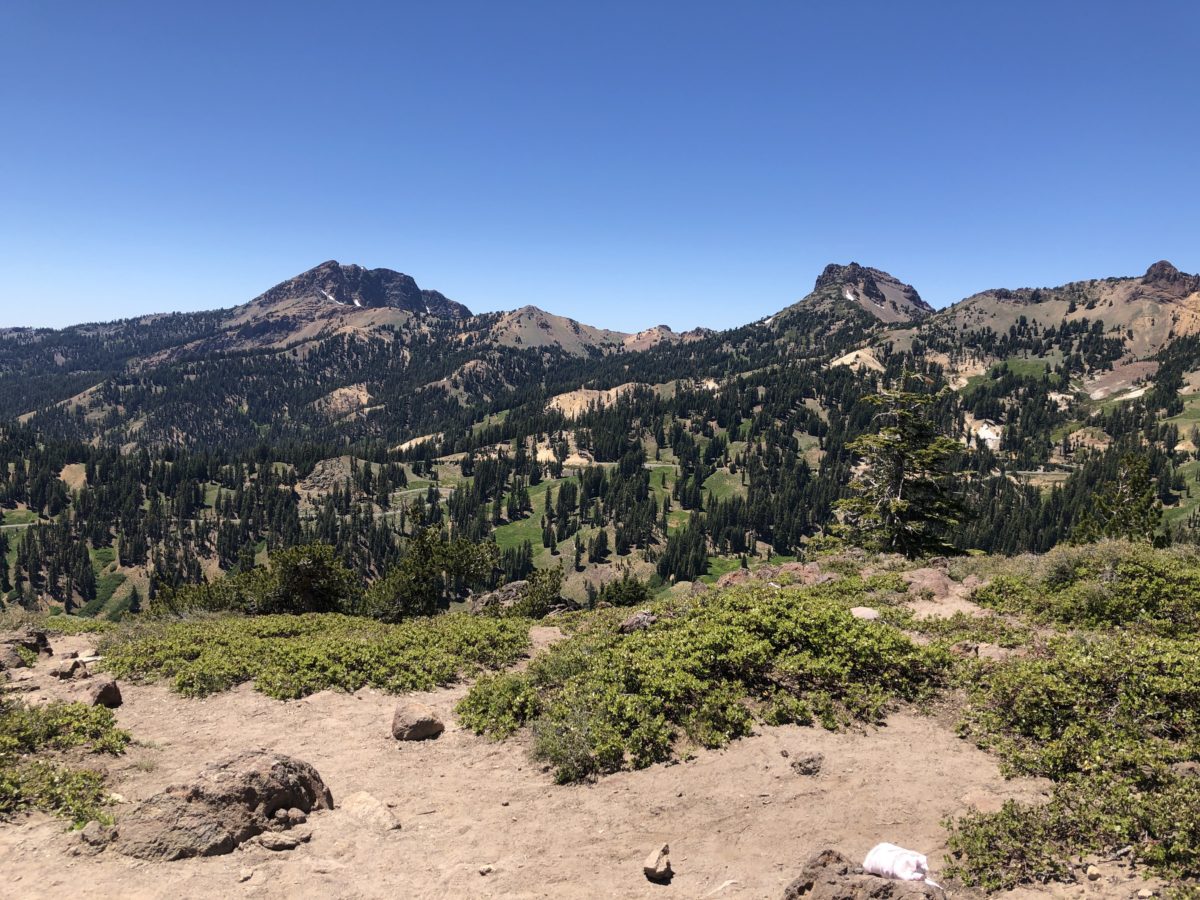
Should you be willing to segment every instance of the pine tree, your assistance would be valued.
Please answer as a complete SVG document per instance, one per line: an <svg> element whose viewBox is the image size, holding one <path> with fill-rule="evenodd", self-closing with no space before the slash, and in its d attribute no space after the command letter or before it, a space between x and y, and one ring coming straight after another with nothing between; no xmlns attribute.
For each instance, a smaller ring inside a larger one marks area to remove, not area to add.
<svg viewBox="0 0 1200 900"><path fill-rule="evenodd" d="M958 450L957 442L940 432L931 417L931 408L942 396L887 388L879 394L865 397L864 401L880 408L873 418L879 430L863 435L845 446L862 460L862 471L850 482L856 496L838 501L836 507L841 513L841 521L834 529L851 542L871 550L900 553L910 558L950 549L946 539L952 527L958 523L959 505L948 490L949 462Z"/></svg>
<svg viewBox="0 0 1200 900"><path fill-rule="evenodd" d="M1157 494L1156 479L1151 477L1147 458L1141 454L1130 453L1123 456L1119 463L1115 479L1108 481L1093 494L1091 508L1085 513L1072 533L1072 543L1087 543L1106 538L1145 542L1153 542L1162 520L1162 503Z"/></svg>

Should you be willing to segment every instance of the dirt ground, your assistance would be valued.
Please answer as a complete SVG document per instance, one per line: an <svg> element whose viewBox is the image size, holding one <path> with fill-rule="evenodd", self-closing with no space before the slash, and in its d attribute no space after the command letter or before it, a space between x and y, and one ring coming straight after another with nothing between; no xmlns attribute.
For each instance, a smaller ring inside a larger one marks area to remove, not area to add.
<svg viewBox="0 0 1200 900"><path fill-rule="evenodd" d="M812 852L833 847L860 859L877 841L889 841L927 853L937 878L945 849L941 819L974 806L994 810L1007 798L1036 799L1044 792L1045 782L1002 779L994 760L956 737L942 718L909 711L892 715L886 727L836 735L818 728L770 727L721 751L704 751L689 761L606 777L592 785L558 786L530 757L523 739L495 743L459 728L452 710L465 685L414 695L440 712L448 727L436 741L402 744L389 735L395 698L368 689L352 695L325 692L299 701L279 702L244 687L203 700L184 700L158 685L121 685L125 701L116 717L137 739L124 756L107 761L111 789L131 804L175 782L190 780L204 764L238 750L260 747L291 754L314 765L338 799L364 790L392 807L402 829L380 832L336 808L311 815L312 840L291 851L273 852L251 843L227 856L165 863L138 862L109 850L94 856L79 853L83 843L57 819L39 815L0 825L0 897L7 898L333 898L778 898ZM1100 880L1008 896L1132 897L1147 885L1111 863ZM68 695L77 687L57 683L47 673L55 661L21 672L20 694L34 703ZM648 851L669 841L676 878L666 887L648 883L640 869ZM817 776L797 775L789 763L804 751L824 753L824 767ZM86 636L54 639L55 655L91 646Z"/></svg>

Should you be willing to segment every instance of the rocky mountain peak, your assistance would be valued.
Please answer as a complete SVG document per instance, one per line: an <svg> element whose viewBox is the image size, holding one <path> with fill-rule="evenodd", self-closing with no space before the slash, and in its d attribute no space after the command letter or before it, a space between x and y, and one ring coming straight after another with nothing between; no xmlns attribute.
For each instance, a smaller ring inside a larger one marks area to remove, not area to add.
<svg viewBox="0 0 1200 900"><path fill-rule="evenodd" d="M1172 284L1195 277L1183 273L1167 260L1160 260L1149 267L1142 279L1144 284Z"/></svg>
<svg viewBox="0 0 1200 900"><path fill-rule="evenodd" d="M885 322L896 322L921 318L933 311L912 286L902 282L887 272L852 262L847 265L832 263L827 265L815 282L814 293L827 293L837 288L845 299L856 302Z"/></svg>
<svg viewBox="0 0 1200 900"><path fill-rule="evenodd" d="M339 305L364 308L396 308L415 313L462 319L472 314L466 307L447 298L439 292L421 289L411 276L385 268L367 269L355 264L345 265L332 259L277 285L255 299L254 303L267 303L303 299L318 299Z"/></svg>

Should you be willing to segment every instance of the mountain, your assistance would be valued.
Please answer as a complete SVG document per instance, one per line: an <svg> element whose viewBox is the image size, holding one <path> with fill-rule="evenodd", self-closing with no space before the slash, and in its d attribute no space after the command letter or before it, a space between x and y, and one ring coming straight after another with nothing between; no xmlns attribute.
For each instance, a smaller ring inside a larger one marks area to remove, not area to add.
<svg viewBox="0 0 1200 900"><path fill-rule="evenodd" d="M478 314L398 272L325 262L234 308L51 329L0 329L0 481L0 510L16 511L5 536L26 535L8 569L27 578L23 592L114 612L130 597L87 586L87 558L110 588L122 577L141 591L225 572L269 548L320 539L369 578L392 564L415 529L440 525L469 540L497 539L506 579L565 562L569 595L578 599L620 573L692 581L717 557L735 569L742 558L798 554L831 524L856 469L853 440L877 427L869 397L899 380L938 396L928 415L963 446L953 478L969 510L953 540L958 547L1003 552L1043 550L1068 537L1087 509L1096 483L1114 479L1126 454L1143 453L1173 536L1200 523L1200 278L1159 261L1140 276L1079 281L1052 288L992 288L934 312L914 288L887 272L855 263L826 265L806 297L766 318L724 331L676 332L664 325L628 332L599 328L531 306Z"/></svg>
<svg viewBox="0 0 1200 900"><path fill-rule="evenodd" d="M852 262L848 265L829 264L817 279L813 293L802 302L814 303L844 300L859 307L886 324L920 320L932 313L933 309L920 296L916 289L886 272Z"/></svg>
<svg viewBox="0 0 1200 900"><path fill-rule="evenodd" d="M468 317L472 314L464 305L450 300L438 291L420 289L412 277L386 268L366 269L357 265L344 265L334 261L327 261L299 275L278 284L250 302L247 307L256 311L292 303L313 301L360 308L393 308L413 313L460 319Z"/></svg>

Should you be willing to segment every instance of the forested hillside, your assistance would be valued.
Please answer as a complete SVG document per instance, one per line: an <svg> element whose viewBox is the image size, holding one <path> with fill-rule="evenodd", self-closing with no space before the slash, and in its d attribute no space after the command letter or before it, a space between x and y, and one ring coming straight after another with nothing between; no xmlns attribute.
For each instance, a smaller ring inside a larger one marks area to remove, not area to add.
<svg viewBox="0 0 1200 900"><path fill-rule="evenodd" d="M0 330L0 590L11 604L120 616L184 584L252 570L277 549L324 542L360 577L376 580L403 562L416 536L496 545L494 566L444 595L444 602L562 565L567 596L582 602L624 583L646 592L797 557L833 538L863 461L860 438L880 431L879 409L866 399L893 388L926 398L925 417L955 448L945 457L945 486L960 511L946 550L1042 551L1077 535L1132 527L1112 516L1111 497L1141 510L1140 525L1157 542L1193 541L1200 467L1200 279L1158 262L1143 276L1079 282L1059 288L988 291L935 313L912 287L875 268L830 265L809 295L771 317L729 331L676 333L662 326L628 334L597 329L535 309L480 315L399 273L325 263L232 310L158 316L61 330Z"/></svg>

